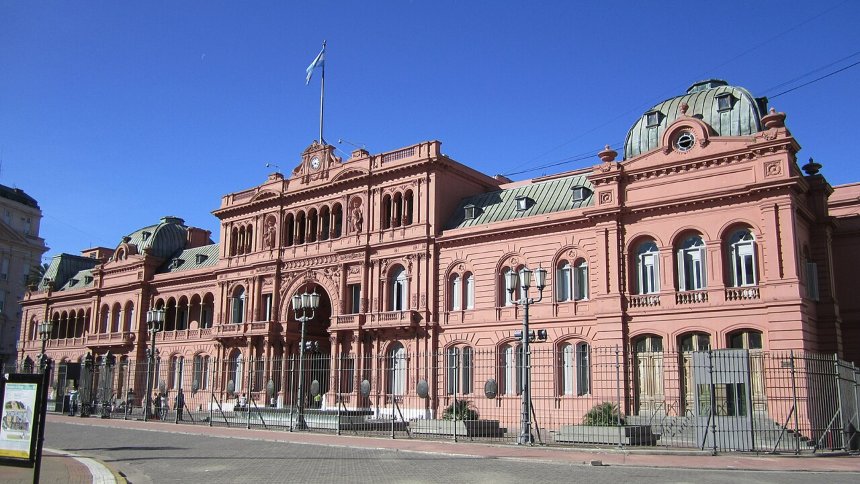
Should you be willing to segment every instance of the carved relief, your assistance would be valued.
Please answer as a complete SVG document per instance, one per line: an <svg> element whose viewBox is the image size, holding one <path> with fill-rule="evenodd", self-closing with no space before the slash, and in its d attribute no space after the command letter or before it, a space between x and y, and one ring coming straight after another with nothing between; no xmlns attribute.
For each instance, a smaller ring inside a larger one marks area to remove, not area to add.
<svg viewBox="0 0 860 484"><path fill-rule="evenodd" d="M600 203L601 205L606 204L611 204L613 200L613 195L611 191L604 191L600 193L599 197Z"/></svg>
<svg viewBox="0 0 860 484"><path fill-rule="evenodd" d="M772 177L781 175L782 171L782 167L780 161L773 161L764 163L764 171L766 177Z"/></svg>

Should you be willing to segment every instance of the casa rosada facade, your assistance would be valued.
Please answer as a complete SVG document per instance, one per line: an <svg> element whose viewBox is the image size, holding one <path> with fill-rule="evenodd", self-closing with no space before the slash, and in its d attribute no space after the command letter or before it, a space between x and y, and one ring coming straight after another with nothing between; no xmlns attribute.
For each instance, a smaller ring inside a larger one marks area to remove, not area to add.
<svg viewBox="0 0 860 484"><path fill-rule="evenodd" d="M860 302L851 294L857 283L860 183L832 188L814 162L798 163L799 145L787 128L785 117L740 88L715 80L695 84L689 91L655 106L632 125L621 156L608 147L596 155L595 166L518 182L487 176L444 155L437 140L378 155L359 149L342 161L330 145L312 143L290 176L275 173L259 186L224 196L214 213L222 225L215 244L208 233L171 216L122 238L115 248L95 248L54 257L42 283L24 295L19 361L34 362L42 347L37 324L47 319L55 322L46 353L57 362L79 363L84 355L110 352L122 360L145 361L148 342L146 311L164 307L168 318L157 342L162 360L227 361L285 358L299 353L300 327L290 302L293 294L314 290L322 297L314 320L307 325L307 338L318 343L322 354L356 355L355 382L367 366L384 365L390 355L495 353L496 372L474 377L477 383L491 377L506 385L524 314L519 287L512 296L505 274L527 268L548 270L542 301L529 306L531 329L547 331L545 346L581 366L591 348L616 348L639 367L624 372L632 396L623 406L633 414L663 391L660 381L647 381L654 356L663 352L729 348L833 353L846 360L860 361ZM413 392L420 380L430 381L430 411L439 411L448 376L414 364L391 373L390 393ZM235 370L212 376L214 391L224 391L228 384L266 396ZM561 385L587 386L588 368L564 377ZM264 380L286 380L286 365L266 365ZM278 383L278 405L289 401L284 381Z"/></svg>

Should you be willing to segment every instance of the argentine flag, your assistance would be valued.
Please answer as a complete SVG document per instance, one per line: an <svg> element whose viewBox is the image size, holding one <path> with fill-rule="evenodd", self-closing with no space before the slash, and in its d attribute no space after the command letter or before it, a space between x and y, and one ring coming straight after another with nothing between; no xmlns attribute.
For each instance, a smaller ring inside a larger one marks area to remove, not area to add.
<svg viewBox="0 0 860 484"><path fill-rule="evenodd" d="M306 68L306 85L308 84L312 76L314 70L319 67L324 69L325 51L325 44L323 44L323 48L310 65Z"/></svg>

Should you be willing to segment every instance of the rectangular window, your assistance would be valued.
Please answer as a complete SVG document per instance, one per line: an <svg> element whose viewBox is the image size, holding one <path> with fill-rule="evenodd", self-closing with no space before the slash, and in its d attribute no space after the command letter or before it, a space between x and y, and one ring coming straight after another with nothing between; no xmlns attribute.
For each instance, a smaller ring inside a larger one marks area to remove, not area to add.
<svg viewBox="0 0 860 484"><path fill-rule="evenodd" d="M446 353L446 393L449 395L455 394L459 386L458 378L459 374L459 348L450 348Z"/></svg>
<svg viewBox="0 0 860 484"><path fill-rule="evenodd" d="M558 269L556 276L556 282L557 302L564 302L570 300L570 266L566 263Z"/></svg>
<svg viewBox="0 0 860 484"><path fill-rule="evenodd" d="M577 369L577 395L581 396L590 393L590 360L589 347L585 344L579 344L576 349Z"/></svg>
<svg viewBox="0 0 860 484"><path fill-rule="evenodd" d="M348 309L351 314L356 314L360 313L360 303L361 297L360 284L350 284L348 287L348 302L349 306Z"/></svg>
<svg viewBox="0 0 860 484"><path fill-rule="evenodd" d="M455 276L452 280L450 288L451 294L450 293L451 301L451 310L460 310L462 306L461 305L461 284L459 276Z"/></svg>
<svg viewBox="0 0 860 484"><path fill-rule="evenodd" d="M0 314L4 313L5 311L5 291L0 290Z"/></svg>
<svg viewBox="0 0 860 484"><path fill-rule="evenodd" d="M588 298L588 277L587 266L583 263L577 264L574 270L574 300L584 300Z"/></svg>
<svg viewBox="0 0 860 484"><path fill-rule="evenodd" d="M657 264L657 258L656 254L642 254L641 259L640 286L640 294L650 294L658 292L656 268Z"/></svg>
<svg viewBox="0 0 860 484"><path fill-rule="evenodd" d="M473 309L475 304L474 285L474 277L471 273L466 276L466 309Z"/></svg>
<svg viewBox="0 0 860 484"><path fill-rule="evenodd" d="M0 280L7 280L8 278L9 264L9 259L5 257L4 257L1 264L0 265Z"/></svg>
<svg viewBox="0 0 860 484"><path fill-rule="evenodd" d="M272 294L263 294L263 321L272 321L272 306L273 298Z"/></svg>
<svg viewBox="0 0 860 484"><path fill-rule="evenodd" d="M819 284L817 267L817 263L813 262L806 262L806 273L807 279L806 283L807 297L815 301L819 301Z"/></svg>

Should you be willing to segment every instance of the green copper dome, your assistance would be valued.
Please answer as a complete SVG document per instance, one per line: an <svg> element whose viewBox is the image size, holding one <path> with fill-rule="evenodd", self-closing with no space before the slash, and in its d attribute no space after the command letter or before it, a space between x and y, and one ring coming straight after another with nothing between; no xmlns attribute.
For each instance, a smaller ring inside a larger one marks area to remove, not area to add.
<svg viewBox="0 0 860 484"><path fill-rule="evenodd" d="M687 115L699 118L710 126L717 136L743 136L750 135L762 129L761 117L766 114L767 98L754 98L745 88L729 85L726 81L714 79L694 83L684 95L668 99L656 105L640 117L627 133L624 150L624 159L629 159L653 150L659 148L663 133L681 114L680 106L685 102L688 106Z"/></svg>

